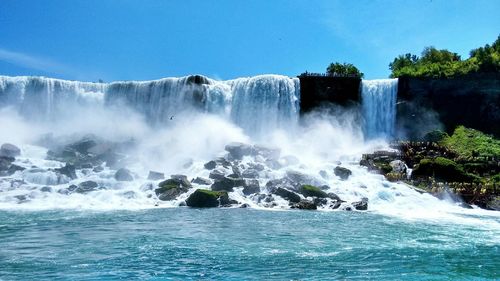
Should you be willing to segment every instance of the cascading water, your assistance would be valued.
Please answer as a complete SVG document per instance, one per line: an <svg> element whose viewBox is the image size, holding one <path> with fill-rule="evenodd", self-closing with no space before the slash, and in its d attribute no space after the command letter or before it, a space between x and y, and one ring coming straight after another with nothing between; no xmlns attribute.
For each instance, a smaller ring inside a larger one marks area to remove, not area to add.
<svg viewBox="0 0 500 281"><path fill-rule="evenodd" d="M140 81L104 83L92 83L69 81L39 77L10 77L0 76L0 106L12 106L23 116L32 120L49 120L65 114L74 114L74 106L86 107L107 106L125 106L133 109L143 116L149 124L159 126L169 125L170 120L184 114L189 114L194 111L214 114L228 118L250 135L256 137L279 128L292 128L298 120L300 88L298 79L275 75L265 75L226 81L218 81L197 75L178 78L168 78L151 81Z"/></svg>
<svg viewBox="0 0 500 281"><path fill-rule="evenodd" d="M370 139L378 138L391 139L394 135L395 131L396 113L396 106L398 79L381 79L379 80L362 80L361 87L362 108L364 120L364 130L365 138Z"/></svg>
<svg viewBox="0 0 500 281"><path fill-rule="evenodd" d="M462 208L446 205L430 195L420 194L404 184L387 182L382 176L370 173L359 164L361 154L385 147L376 142L364 143L357 125L345 126L340 124L354 124L356 119L341 121L342 116L310 116L298 127L300 85L298 79L273 74L225 81L218 81L199 76L193 76L140 82L86 83L34 77L0 77L0 121L3 131L0 137L0 143L13 142L20 145L21 154L16 157L12 171L0 171L8 176L0 175L0 209L21 208L45 209L58 208L122 209L150 208L156 206L179 206L198 188L211 188L206 182L215 177L204 164L216 159L218 172L228 176L240 175L259 189L250 194L237 186L230 194L231 198L255 208L289 208L289 202L272 193L273 187L268 185L269 181L287 178L304 180L337 195L345 201L342 208L348 208L351 203L368 198L369 210L390 215L450 218L449 212L462 213ZM371 138L379 136L390 137L394 133L395 104L397 80L363 81L362 90L366 137ZM193 180L193 187L173 200L161 201L155 191L160 180L149 178L149 171L158 171L167 175L182 174ZM234 141L268 145L262 151L257 144L251 150L260 152L238 160L224 152L226 145ZM340 179L334 170L339 164L353 172L347 180ZM119 168L129 168L132 181L120 181L116 175ZM78 159L75 173L67 173L66 162ZM54 132L52 138L45 135Z"/></svg>

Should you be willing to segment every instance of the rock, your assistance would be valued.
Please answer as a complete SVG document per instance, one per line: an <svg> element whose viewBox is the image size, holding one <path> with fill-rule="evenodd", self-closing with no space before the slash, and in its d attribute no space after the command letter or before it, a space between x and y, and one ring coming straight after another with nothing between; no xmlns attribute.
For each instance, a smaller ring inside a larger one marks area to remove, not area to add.
<svg viewBox="0 0 500 281"><path fill-rule="evenodd" d="M128 169L122 168L115 173L114 178L118 181L133 181L133 177Z"/></svg>
<svg viewBox="0 0 500 281"><path fill-rule="evenodd" d="M161 201L165 201L172 200L176 198L180 195L188 191L192 187L188 180L187 182L187 177L182 175L172 175L170 179L163 181L158 184L159 188L155 189L155 193Z"/></svg>
<svg viewBox="0 0 500 281"><path fill-rule="evenodd" d="M7 169L6 174L8 176L13 175L15 172L20 171L24 171L26 168L19 166L15 164L13 164ZM1 176L1 171L0 174Z"/></svg>
<svg viewBox="0 0 500 281"><path fill-rule="evenodd" d="M148 178L146 179L151 180L163 180L165 178L164 173L162 173L154 171L149 171Z"/></svg>
<svg viewBox="0 0 500 281"><path fill-rule="evenodd" d="M300 185L319 185L322 183L317 180L311 176L305 174L297 171L292 171L290 170L286 172L287 179L288 178L296 188L300 187Z"/></svg>
<svg viewBox="0 0 500 281"><path fill-rule="evenodd" d="M246 183L244 179L240 178L224 177L223 179L217 180L212 184L211 189L215 191L233 191L233 188L236 187L240 186L244 187Z"/></svg>
<svg viewBox="0 0 500 281"><path fill-rule="evenodd" d="M389 164L392 168L392 172L402 174L406 173L406 166L404 162L400 160L394 160L389 163Z"/></svg>
<svg viewBox="0 0 500 281"><path fill-rule="evenodd" d="M260 146L262 145L254 145L252 153L254 156L259 155L265 158L265 159L274 160L278 160L280 156L281 152L279 148L275 148Z"/></svg>
<svg viewBox="0 0 500 281"><path fill-rule="evenodd" d="M43 192L52 192L52 188L48 186L45 186L41 188L40 191Z"/></svg>
<svg viewBox="0 0 500 281"><path fill-rule="evenodd" d="M242 192L243 192L244 195L248 195L258 193L260 192L260 185L258 180L252 179L249 179L245 180L245 185Z"/></svg>
<svg viewBox="0 0 500 281"><path fill-rule="evenodd" d="M15 159L14 157L0 156L0 171L3 171L8 170L12 163L13 161L14 163Z"/></svg>
<svg viewBox="0 0 500 281"><path fill-rule="evenodd" d="M66 163L66 165L64 167L55 169L55 171L70 178L71 179L75 179L77 178L75 166L69 163Z"/></svg>
<svg viewBox="0 0 500 281"><path fill-rule="evenodd" d="M93 172L94 172L98 173L103 171L105 169L101 166L96 166L95 168L94 166Z"/></svg>
<svg viewBox="0 0 500 281"><path fill-rule="evenodd" d="M190 195L186 201L186 205L190 207L202 208L211 207L217 207L223 205L229 204L229 198L227 192L221 191L214 191L203 189L198 189Z"/></svg>
<svg viewBox="0 0 500 281"><path fill-rule="evenodd" d="M494 196L488 203L487 201L486 208L490 210L500 211L500 196Z"/></svg>
<svg viewBox="0 0 500 281"><path fill-rule="evenodd" d="M448 182L470 182L476 180L477 176L470 174L466 173L461 166L454 161L443 157L436 157L435 159L425 158L420 161L418 165L415 166L411 175L412 179L435 177L436 179Z"/></svg>
<svg viewBox="0 0 500 281"><path fill-rule="evenodd" d="M283 188L291 190L297 190L298 186L294 185L288 178L283 178L279 179L269 180L266 184L266 188L272 193L278 188Z"/></svg>
<svg viewBox="0 0 500 281"><path fill-rule="evenodd" d="M187 169L192 166L194 162L193 159L187 159L182 166L185 169Z"/></svg>
<svg viewBox="0 0 500 281"><path fill-rule="evenodd" d="M326 171L322 170L320 172L319 170L319 175L324 179L328 179L328 175Z"/></svg>
<svg viewBox="0 0 500 281"><path fill-rule="evenodd" d="M317 206L312 201L308 200L300 200L300 202L291 205L293 206L290 207L294 208L308 210L316 210L317 208Z"/></svg>
<svg viewBox="0 0 500 281"><path fill-rule="evenodd" d="M257 163L249 163L248 165L249 169L252 169L257 171L260 172L264 170L265 170L265 166L261 164Z"/></svg>
<svg viewBox="0 0 500 281"><path fill-rule="evenodd" d="M317 187L310 185L303 185L299 188L298 192L306 197L328 198L328 194L321 190Z"/></svg>
<svg viewBox="0 0 500 281"><path fill-rule="evenodd" d="M205 169L210 170L212 170L216 168L217 164L216 162L212 160L213 161L210 161L204 164Z"/></svg>
<svg viewBox="0 0 500 281"><path fill-rule="evenodd" d="M234 142L225 146L225 150L229 152L230 156L234 159L241 160L244 156L251 155L253 150L251 146L247 144L235 142Z"/></svg>
<svg viewBox="0 0 500 281"><path fill-rule="evenodd" d="M259 174L257 170L251 169L247 169L240 175L244 178L258 178L259 176Z"/></svg>
<svg viewBox="0 0 500 281"><path fill-rule="evenodd" d="M343 202L345 201L341 200L339 196L334 193L328 193L328 198L329 198L336 201Z"/></svg>
<svg viewBox="0 0 500 281"><path fill-rule="evenodd" d="M243 204L242 204L238 207L241 208L248 208L251 206L249 204L245 203Z"/></svg>
<svg viewBox="0 0 500 281"><path fill-rule="evenodd" d="M352 173L349 169L340 166L336 166L334 170L334 174L339 177L340 177L341 180L347 180Z"/></svg>
<svg viewBox="0 0 500 281"><path fill-rule="evenodd" d="M279 187L273 193L291 202L296 203L300 202L301 198L299 195L289 190Z"/></svg>
<svg viewBox="0 0 500 281"><path fill-rule="evenodd" d="M86 137L78 141L67 146L68 147L78 152L83 154L87 154L89 149L94 147L98 144L96 140L93 136L88 136L90 137Z"/></svg>
<svg viewBox="0 0 500 281"><path fill-rule="evenodd" d="M361 201L353 202L352 205L356 210L367 210L368 208L368 199L363 197Z"/></svg>
<svg viewBox="0 0 500 281"><path fill-rule="evenodd" d="M329 201L325 198L321 198L315 197L314 196L313 201L316 206L322 206L327 204L328 202Z"/></svg>
<svg viewBox="0 0 500 281"><path fill-rule="evenodd" d="M3 157L16 157L20 155L21 151L18 147L12 144L8 143L4 143L0 148L0 156Z"/></svg>
<svg viewBox="0 0 500 281"><path fill-rule="evenodd" d="M81 193L86 193L94 191L97 189L98 189L98 184L94 181L85 181L81 183L80 183L77 188L74 189L74 191L74 192ZM73 191L71 188L72 187L71 185L68 189L69 191Z"/></svg>
<svg viewBox="0 0 500 281"><path fill-rule="evenodd" d="M203 185L211 185L212 183L213 182L209 179L204 178L200 177L196 177L198 178L195 178L192 182L196 184Z"/></svg>
<svg viewBox="0 0 500 281"><path fill-rule="evenodd" d="M225 175L224 171L217 169L212 171L211 171L209 175L210 180L211 179L218 180L222 180L225 176Z"/></svg>
<svg viewBox="0 0 500 281"><path fill-rule="evenodd" d="M93 167L91 163L84 163L79 166L83 169L92 169L92 167Z"/></svg>
<svg viewBox="0 0 500 281"><path fill-rule="evenodd" d="M329 208L332 209L337 209L341 206L341 202L337 201L333 201L332 204L330 204Z"/></svg>
<svg viewBox="0 0 500 281"><path fill-rule="evenodd" d="M274 201L274 199L271 195L267 194L256 194L256 199L258 203L262 203L262 202L266 203L270 203Z"/></svg>

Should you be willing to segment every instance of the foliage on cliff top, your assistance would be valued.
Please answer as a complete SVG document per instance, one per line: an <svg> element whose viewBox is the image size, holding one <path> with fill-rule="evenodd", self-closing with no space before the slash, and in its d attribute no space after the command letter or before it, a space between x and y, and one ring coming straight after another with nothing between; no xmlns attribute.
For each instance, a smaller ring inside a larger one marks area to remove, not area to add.
<svg viewBox="0 0 500 281"><path fill-rule="evenodd" d="M496 139L477 130L466 128L462 126L457 127L452 135L444 138L440 143L445 146L454 151L463 157L470 157L472 156L477 157L492 156L496 157L500 157L500 140Z"/></svg>
<svg viewBox="0 0 500 281"><path fill-rule="evenodd" d="M342 63L337 62L333 63L329 63L331 64L327 67L327 74L337 76L355 76L361 78L365 77L364 76L364 75L357 67L350 63Z"/></svg>
<svg viewBox="0 0 500 281"><path fill-rule="evenodd" d="M500 72L500 35L491 46L487 44L483 47L473 49L470 53L470 58L465 60L461 60L460 56L456 53L451 52L445 49L439 50L433 47L425 47L420 57L409 53L397 57L389 65L391 72L390 78L405 76L414 77L430 77L434 78L459 76L473 73Z"/></svg>

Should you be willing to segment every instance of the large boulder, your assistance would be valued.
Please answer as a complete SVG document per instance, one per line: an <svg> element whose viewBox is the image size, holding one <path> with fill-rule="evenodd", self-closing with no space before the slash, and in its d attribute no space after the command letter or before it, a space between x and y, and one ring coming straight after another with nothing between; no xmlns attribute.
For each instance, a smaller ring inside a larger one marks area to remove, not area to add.
<svg viewBox="0 0 500 281"><path fill-rule="evenodd" d="M244 187L246 183L244 179L241 178L225 177L224 178L217 180L212 184L211 189L215 191L233 191L234 187Z"/></svg>
<svg viewBox="0 0 500 281"><path fill-rule="evenodd" d="M208 170L212 170L216 168L217 164L217 162L213 160L210 161L204 164L204 168Z"/></svg>
<svg viewBox="0 0 500 281"><path fill-rule="evenodd" d="M128 169L122 168L118 170L117 171L115 174L114 177L117 181L133 181L134 178L133 177L131 173Z"/></svg>
<svg viewBox="0 0 500 281"><path fill-rule="evenodd" d="M356 210L367 210L368 208L368 199L363 197L361 201L353 202L352 205Z"/></svg>
<svg viewBox="0 0 500 281"><path fill-rule="evenodd" d="M193 183L201 185L211 185L212 183L213 182L209 179L204 178L200 177L195 178L192 182Z"/></svg>
<svg viewBox="0 0 500 281"><path fill-rule="evenodd" d="M340 178L342 180L347 180L352 173L349 169L348 169L344 167L338 166L334 168L334 174Z"/></svg>
<svg viewBox="0 0 500 281"><path fill-rule="evenodd" d="M261 192L260 191L260 185L258 180L252 179L248 179L246 180L245 181L245 185L242 192L243 192L244 195L249 195L257 193Z"/></svg>
<svg viewBox="0 0 500 281"><path fill-rule="evenodd" d="M259 176L259 172L257 170L253 169L248 169L244 170L242 174L240 175L244 178L258 178Z"/></svg>
<svg viewBox="0 0 500 281"><path fill-rule="evenodd" d="M228 151L230 156L234 159L241 160L244 156L251 155L253 151L253 147L247 144L237 142L233 142L225 146L225 150Z"/></svg>
<svg viewBox="0 0 500 281"><path fill-rule="evenodd" d="M308 200L301 200L297 203L295 203L291 205L291 208L294 208L306 210L316 210L317 208L316 204L312 201Z"/></svg>
<svg viewBox="0 0 500 281"><path fill-rule="evenodd" d="M215 207L227 205L231 203L228 196L227 192L223 191L214 191L203 189L198 189L190 195L186 201L186 205L190 207L202 208L211 207Z"/></svg>
<svg viewBox="0 0 500 281"><path fill-rule="evenodd" d="M76 179L77 178L75 166L69 163L66 163L66 164L64 167L55 169L55 171L72 179Z"/></svg>
<svg viewBox="0 0 500 281"><path fill-rule="evenodd" d="M163 180L165 178L164 173L153 171L149 171L148 178L146 179L151 180Z"/></svg>
<svg viewBox="0 0 500 281"><path fill-rule="evenodd" d="M302 185L321 185L321 182L319 181L314 177L303 173L298 171L288 170L286 173L286 177L291 181L292 185L296 188L300 187Z"/></svg>
<svg viewBox="0 0 500 281"><path fill-rule="evenodd" d="M20 155L21 151L18 147L12 144L8 143L4 143L0 148L0 157L16 157Z"/></svg>
<svg viewBox="0 0 500 281"><path fill-rule="evenodd" d="M262 146L260 145L254 145L252 153L254 156L259 155L265 158L266 159L274 160L278 160L280 156L281 152L279 148L275 148Z"/></svg>
<svg viewBox="0 0 500 281"><path fill-rule="evenodd" d="M394 160L389 163L390 167L391 166L393 174L394 173L398 173L402 174L406 173L407 168L404 162L400 160Z"/></svg>
<svg viewBox="0 0 500 281"><path fill-rule="evenodd" d="M323 191L317 187L310 185L302 185L298 190L298 192L306 197L310 197L325 198L329 197L328 194Z"/></svg>
<svg viewBox="0 0 500 281"><path fill-rule="evenodd" d="M224 171L219 169L214 169L216 170L212 170L209 175L209 178L215 180L220 180L224 178L225 177L225 173Z"/></svg>
<svg viewBox="0 0 500 281"><path fill-rule="evenodd" d="M154 190L156 194L160 200L165 201L172 200L176 198L180 195L188 191L192 187L186 177L181 175L172 175L171 178L161 182L157 185L160 187Z"/></svg>
<svg viewBox="0 0 500 281"><path fill-rule="evenodd" d="M89 181L91 180L82 182L77 186L72 185L67 189L71 192L83 193L83 194L91 192L96 190L100 187L99 186L95 181Z"/></svg>
<svg viewBox="0 0 500 281"><path fill-rule="evenodd" d="M299 195L294 192L291 191L284 188L278 187L273 193L293 203L297 203L300 202L301 198Z"/></svg>

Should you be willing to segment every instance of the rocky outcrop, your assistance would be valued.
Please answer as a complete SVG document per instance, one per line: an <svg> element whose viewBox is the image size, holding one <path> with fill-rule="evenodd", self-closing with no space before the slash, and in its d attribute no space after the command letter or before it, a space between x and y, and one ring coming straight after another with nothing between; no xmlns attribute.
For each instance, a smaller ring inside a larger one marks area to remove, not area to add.
<svg viewBox="0 0 500 281"><path fill-rule="evenodd" d="M160 187L154 190L159 199L163 201L167 201L172 200L176 198L180 195L187 192L192 186L190 182L188 181L186 176L180 175L172 175L171 178L161 182L157 185Z"/></svg>
<svg viewBox="0 0 500 281"><path fill-rule="evenodd" d="M190 195L186 201L187 206L191 207L200 208L216 207L223 206L227 206L233 203L229 198L227 192L223 191L214 191L203 189L198 189Z"/></svg>
<svg viewBox="0 0 500 281"><path fill-rule="evenodd" d="M352 173L349 169L348 169L344 167L338 166L334 168L334 174L340 178L342 180L347 180Z"/></svg>
<svg viewBox="0 0 500 281"><path fill-rule="evenodd" d="M14 158L20 155L21 154L21 150L16 146L12 144L8 143L5 143L1 145L0 150L0 157L12 157Z"/></svg>

